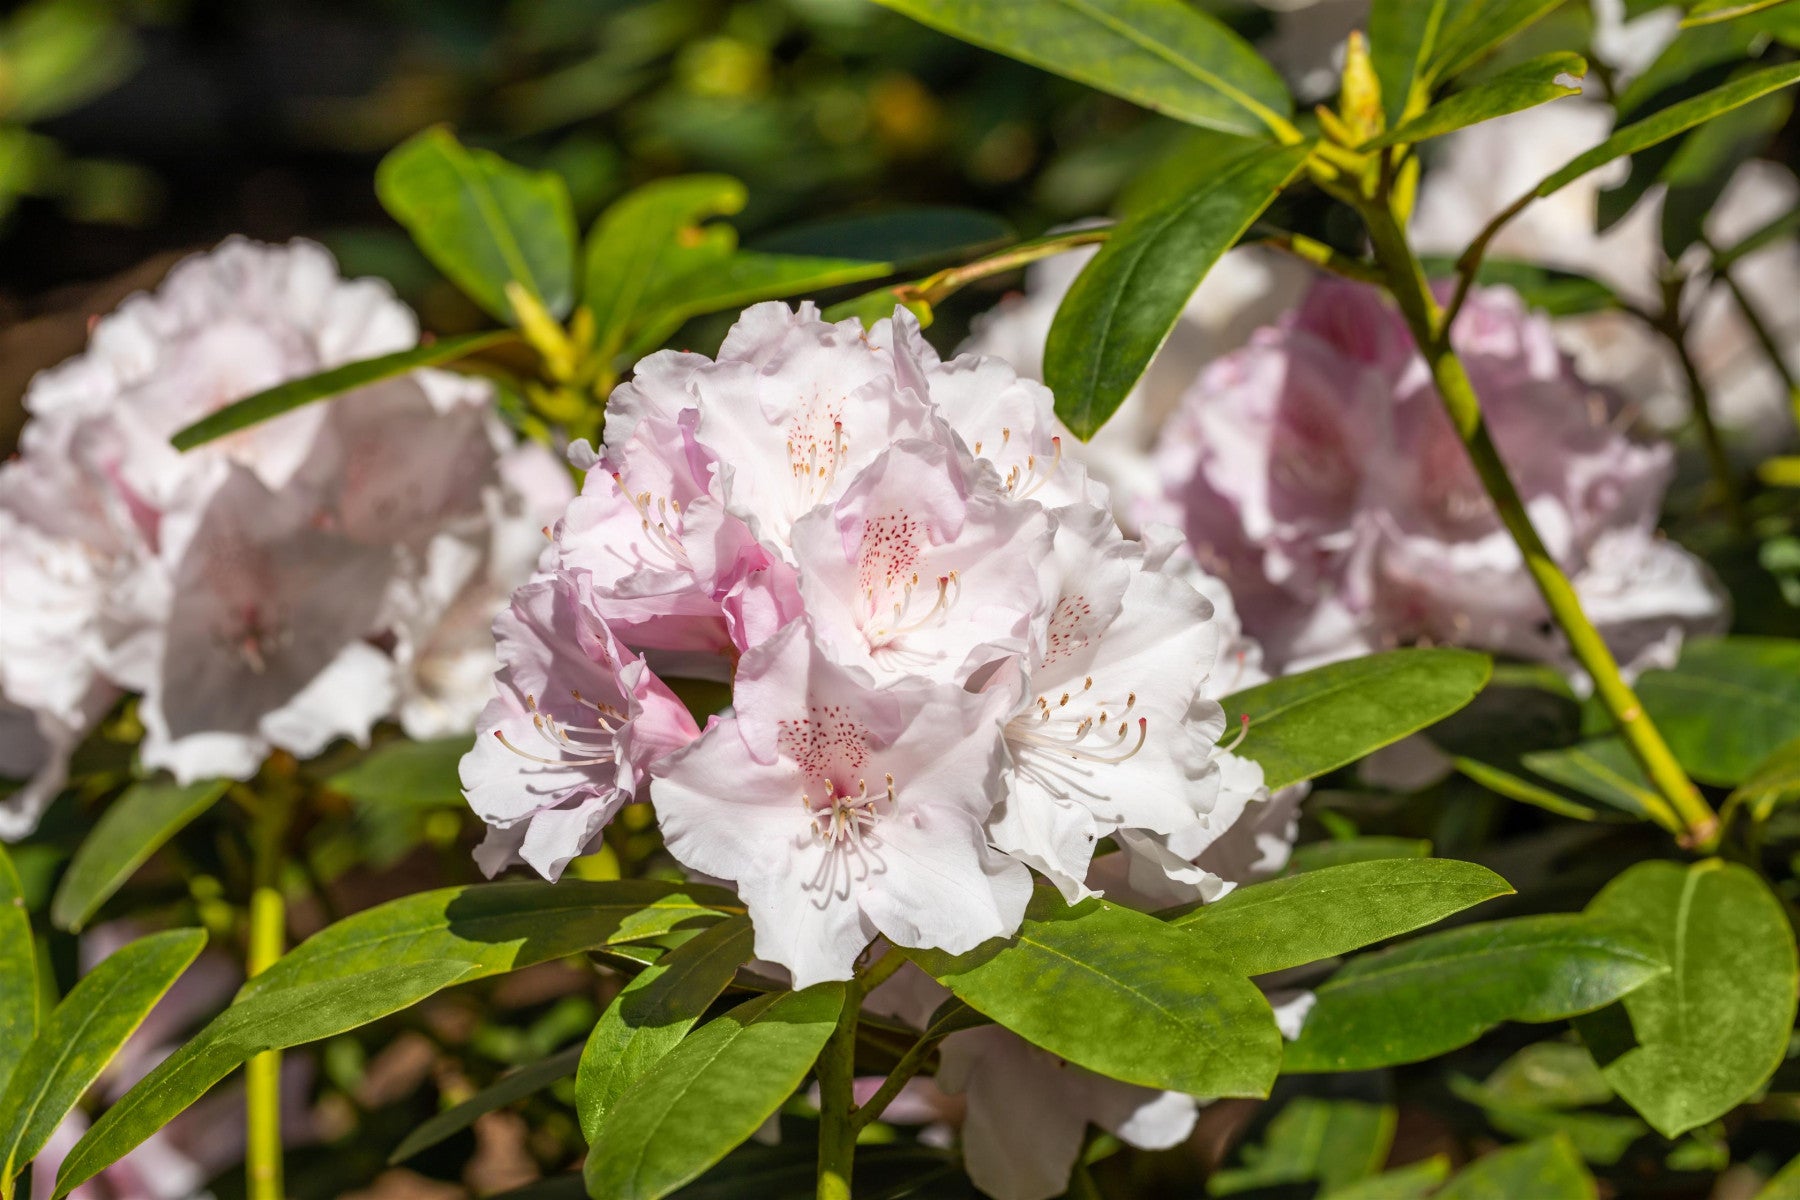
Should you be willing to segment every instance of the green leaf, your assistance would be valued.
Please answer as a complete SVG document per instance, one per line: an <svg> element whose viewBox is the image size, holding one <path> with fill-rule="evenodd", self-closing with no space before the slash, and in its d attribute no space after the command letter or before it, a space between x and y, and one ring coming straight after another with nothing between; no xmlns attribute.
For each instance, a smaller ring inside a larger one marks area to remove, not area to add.
<svg viewBox="0 0 1800 1200"><path fill-rule="evenodd" d="M817 292L892 274L896 268L891 263L811 256L780 255L741 250L719 263L670 279L644 301L640 327L625 350L626 358L640 356L664 342L688 319L710 312L740 309L757 302Z"/></svg>
<svg viewBox="0 0 1800 1200"><path fill-rule="evenodd" d="M440 339L376 358L347 363L315 375L289 381L234 402L174 434L170 441L178 450L186 451L314 402L330 398L420 368L438 366L517 339L512 331L493 331Z"/></svg>
<svg viewBox="0 0 1800 1200"><path fill-rule="evenodd" d="M1449 16L1439 36L1425 75L1433 84L1453 78L1487 56L1501 44L1558 7L1562 0L1463 0Z"/></svg>
<svg viewBox="0 0 1800 1200"><path fill-rule="evenodd" d="M1736 637L1689 642L1673 671L1647 671L1638 683L1638 694L1684 768L1701 783L1736 786L1787 741L1800 736L1800 639Z"/></svg>
<svg viewBox="0 0 1800 1200"><path fill-rule="evenodd" d="M1310 145L1275 147L1250 142L1248 150L1222 162L1217 173L1199 189L1177 193L1160 206L1133 215L1118 224L1094 259L1087 264L1057 310L1045 349L1044 378L1056 396L1056 413L1079 438L1089 439L1105 424L1147 367L1209 269L1236 242L1306 161Z"/></svg>
<svg viewBox="0 0 1800 1200"><path fill-rule="evenodd" d="M1630 1029L1604 1015L1577 1023L1609 1084L1659 1132L1671 1138L1719 1117L1756 1092L1784 1059L1796 1011L1797 972L1794 936L1778 900L1751 869L1713 859L1687 866L1666 862L1642 862L1617 877L1588 905L1588 914L1623 926L1656 945L1674 966L1672 972L1623 998Z"/></svg>
<svg viewBox="0 0 1800 1200"><path fill-rule="evenodd" d="M423 131L389 152L376 169L375 187L381 202L443 274L494 317L510 325L518 321L505 287L515 280L555 318L566 317L574 302L574 266L577 238L570 195L560 176L526 169L489 152L464 147L448 129L440 126Z"/></svg>
<svg viewBox="0 0 1800 1200"><path fill-rule="evenodd" d="M1730 20L1764 10L1785 2L1787 0L1700 0L1690 8L1682 23L1683 27L1690 27Z"/></svg>
<svg viewBox="0 0 1800 1200"><path fill-rule="evenodd" d="M1430 1158L1335 1189L1321 1197L1321 1200L1426 1200L1449 1175L1449 1161L1441 1154Z"/></svg>
<svg viewBox="0 0 1800 1200"><path fill-rule="evenodd" d="M21 882L4 845L0 845L0 1095L4 1094L7 1082L18 1059L24 1054L36 1031L39 1015L40 990L37 973L37 958L29 915Z"/></svg>
<svg viewBox="0 0 1800 1200"><path fill-rule="evenodd" d="M406 1008L468 975L473 964L453 960L383 967L322 982L267 991L234 1003L135 1085L102 1115L64 1160L57 1178L56 1197L61 1197L125 1155L207 1092L212 1086L254 1055L336 1036Z"/></svg>
<svg viewBox="0 0 1800 1200"><path fill-rule="evenodd" d="M1572 1145L1563 1137L1558 1136L1489 1153L1459 1173L1437 1195L1435 1200L1520 1200L1523 1196L1536 1200L1596 1200L1596 1186Z"/></svg>
<svg viewBox="0 0 1800 1200"><path fill-rule="evenodd" d="M1800 1200L1800 1154L1797 1154L1758 1191L1754 1200Z"/></svg>
<svg viewBox="0 0 1800 1200"><path fill-rule="evenodd" d="M1246 976L1260 975L1342 955L1379 941L1405 934L1512 890L1503 878L1476 864L1444 859L1387 859L1331 867L1239 888L1218 900L1173 918L1169 923L1192 934L1209 954L1215 955Z"/></svg>
<svg viewBox="0 0 1800 1200"><path fill-rule="evenodd" d="M1386 1162L1395 1134L1397 1115L1394 1107L1353 1100L1330 1100L1303 1095L1286 1104L1270 1123L1260 1146L1247 1146L1243 1152L1245 1167L1215 1171L1206 1182L1208 1195L1226 1196L1258 1188L1317 1181L1321 1195L1334 1195L1336 1189L1373 1175Z"/></svg>
<svg viewBox="0 0 1800 1200"><path fill-rule="evenodd" d="M1756 820L1766 820L1776 805L1800 801L1800 736L1781 745L1756 767L1729 798L1730 804L1748 804Z"/></svg>
<svg viewBox="0 0 1800 1200"><path fill-rule="evenodd" d="M480 1117L533 1094L575 1073L581 1052L580 1046L572 1046L556 1054L509 1072L468 1099L436 1115L413 1130L388 1157L388 1164L397 1164L446 1139L475 1123Z"/></svg>
<svg viewBox="0 0 1800 1200"><path fill-rule="evenodd" d="M724 175L689 175L662 179L635 189L609 207L598 220L586 240L582 302L594 318L598 345L609 355L621 349L630 326L640 317L646 298L681 275L716 268L733 254L737 235L727 224L708 224L708 219L740 212L748 196L742 183Z"/></svg>
<svg viewBox="0 0 1800 1200"><path fill-rule="evenodd" d="M1422 110L1428 98L1430 82L1425 70L1441 34L1449 0L1379 0L1371 5L1369 20L1370 57L1380 88L1387 126L1398 127L1410 113Z"/></svg>
<svg viewBox="0 0 1800 1200"><path fill-rule="evenodd" d="M21 1057L0 1100L0 1181L11 1180L36 1156L65 1117L138 1026L205 945L206 934L198 928L167 931L136 940L108 956L78 981L47 1019Z"/></svg>
<svg viewBox="0 0 1800 1200"><path fill-rule="evenodd" d="M1454 94L1358 148L1362 151L1421 142L1477 123L1581 92L1580 86L1568 86L1556 81L1568 75L1580 80L1587 72L1586 60L1574 53L1556 52L1531 59Z"/></svg>
<svg viewBox="0 0 1800 1200"><path fill-rule="evenodd" d="M1316 1000L1298 1040L1288 1046L1283 1070L1300 1073L1365 1069L1421 1061L1463 1046L1503 1021L1546 1022L1601 1008L1669 970L1653 942L1639 933L1581 915L1552 915L1477 924L1435 934L1353 960L1316 990Z"/></svg>
<svg viewBox="0 0 1800 1200"><path fill-rule="evenodd" d="M1511 1056L1490 1074L1482 1086L1490 1096L1511 1103L1553 1108L1571 1108L1607 1103L1616 1095L1585 1046L1570 1041L1547 1041L1528 1046Z"/></svg>
<svg viewBox="0 0 1800 1200"><path fill-rule="evenodd" d="M165 842L214 805L228 790L229 780L209 780L183 786L167 780L135 783L112 803L80 846L54 897L50 913L53 924L68 931L79 931L95 913Z"/></svg>
<svg viewBox="0 0 1800 1200"><path fill-rule="evenodd" d="M885 5L957 38L1058 74L1192 124L1260 137L1284 124L1293 104L1278 74L1254 49L1219 21L1175 0L924 0L878 0Z"/></svg>
<svg viewBox="0 0 1800 1200"><path fill-rule="evenodd" d="M1569 747L1524 753L1520 760L1529 770L1559 785L1641 819L1661 802L1625 742L1616 736L1586 741Z"/></svg>
<svg viewBox="0 0 1800 1200"><path fill-rule="evenodd" d="M717 923L672 950L633 979L602 1014L581 1053L576 1092L576 1107L583 1132L590 1144L596 1139L605 1118L623 1094L684 1038L706 1010L728 986L739 967L752 956L754 934L749 918L741 915Z"/></svg>
<svg viewBox="0 0 1800 1200"><path fill-rule="evenodd" d="M747 1139L799 1087L836 1024L845 998L842 984L820 984L799 992L774 993L750 1000L707 1023L667 1054L619 1098L592 1144L583 1172L589 1195L607 1200L657 1200L697 1177Z"/></svg>
<svg viewBox="0 0 1800 1200"><path fill-rule="evenodd" d="M1492 660L1481 654L1451 647L1392 651L1342 662L1274 680L1223 699L1228 719L1240 713L1250 716L1250 732L1236 752L1263 765L1266 785L1273 789L1324 774L1436 722L1467 704L1488 681Z"/></svg>
<svg viewBox="0 0 1800 1200"><path fill-rule="evenodd" d="M470 741L467 735L417 742L400 738L378 747L346 769L337 772L324 781L328 788L362 803L399 808L457 807L464 803L458 772L459 761L468 752Z"/></svg>
<svg viewBox="0 0 1800 1200"><path fill-rule="evenodd" d="M907 270L948 259L968 260L1015 239L1011 226L995 215L978 210L947 207L914 207L806 222L757 240L752 249L759 253L888 262L897 270Z"/></svg>
<svg viewBox="0 0 1800 1200"><path fill-rule="evenodd" d="M1093 898L1068 908L1053 891L1038 889L1018 934L957 956L926 950L902 951L968 1005L1050 1052L1100 1074L1145 1086L1209 1096L1264 1096L1273 1080L1280 1060L1280 1038L1266 1000L1244 977L1188 933L1141 913Z"/></svg>
<svg viewBox="0 0 1800 1200"><path fill-rule="evenodd" d="M472 965L466 979L487 977L605 945L653 936L743 910L730 893L714 887L643 880L597 882L565 879L561 882L514 882L439 889L397 899L350 916L313 935L243 987L240 999L278 989L324 981L397 963L425 963L451 958Z"/></svg>
<svg viewBox="0 0 1800 1200"><path fill-rule="evenodd" d="M1635 1118L1606 1113L1572 1112L1536 1105L1496 1094L1492 1088L1455 1075L1448 1081L1453 1095L1480 1108L1491 1126L1513 1137L1529 1140L1562 1134L1584 1160L1600 1165L1615 1165L1635 1141L1649 1132L1648 1126Z"/></svg>
<svg viewBox="0 0 1800 1200"><path fill-rule="evenodd" d="M1429 840L1382 835L1371 835L1321 841L1296 847L1287 865L1285 874L1295 875L1348 864L1403 858L1430 858L1433 846Z"/></svg>
<svg viewBox="0 0 1800 1200"><path fill-rule="evenodd" d="M1760 250L1769 245L1800 233L1800 206L1782 213L1729 246L1720 249L1713 257L1711 269L1716 272L1728 269L1741 259Z"/></svg>
<svg viewBox="0 0 1800 1200"><path fill-rule="evenodd" d="M1578 156L1542 181L1530 195L1545 198L1591 171L1618 158L1642 151L1676 136L1712 118L1800 80L1800 63L1789 63L1751 71L1723 85L1663 109L1619 129L1599 145Z"/></svg>

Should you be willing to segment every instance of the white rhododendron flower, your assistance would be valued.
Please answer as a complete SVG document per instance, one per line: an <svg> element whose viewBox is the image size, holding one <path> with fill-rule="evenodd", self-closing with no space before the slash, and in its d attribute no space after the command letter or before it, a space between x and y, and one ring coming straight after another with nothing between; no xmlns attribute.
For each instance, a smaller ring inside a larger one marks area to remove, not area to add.
<svg viewBox="0 0 1800 1200"><path fill-rule="evenodd" d="M495 653L486 629L512 589L528 578L544 545L541 530L569 501L568 474L543 451L522 450L497 420L487 384L440 372L418 371L303 408L182 454L168 442L174 432L248 394L295 377L415 345L417 321L382 282L340 280L330 254L309 242L270 247L236 238L177 265L156 292L134 296L95 324L88 351L32 381L18 457L0 467L0 773L32 782L7 799L0 836L26 836L61 786L67 755L125 692L141 693L142 762L183 780L252 777L272 748L311 757L339 736L364 741L375 722L399 715L414 737L467 731L490 692Z"/></svg>
<svg viewBox="0 0 1800 1200"><path fill-rule="evenodd" d="M1210 841L1206 816L1227 791L1233 818L1261 792L1260 769L1219 749L1225 714L1205 691L1219 641L1212 606L1170 562L1166 543L1150 550L1118 533L1103 488L1065 455L1049 392L995 357L938 358L904 309L873 327L823 321L812 305L759 304L742 315L715 359L666 352L650 356L609 401L603 451L578 446L571 459L589 470L581 493L556 525L537 588L558 587L586 624L614 639L606 661L632 661L645 678L731 680L732 710L705 730L637 743L638 712L605 713L602 723L544 709L572 688L518 682L516 635L503 617L501 695L486 711L463 777L473 807L496 829L481 857L490 874L516 855L550 877L589 846L645 773L669 853L693 872L736 884L756 923L757 954L806 982L846 978L871 939L958 952L1018 927L1034 867L1077 898L1099 839L1144 837L1198 850ZM1212 877L1161 843L1150 857L1187 888ZM561 632L534 656L571 656L571 637Z"/></svg>
<svg viewBox="0 0 1800 1200"><path fill-rule="evenodd" d="M1166 491L1145 515L1182 525L1201 564L1230 584L1247 625L1275 666L1288 670L1422 639L1468 645L1573 667L1548 614L1411 345L1400 317L1373 289L1328 279L1317 284L1297 312L1204 372L1158 450ZM1627 669L1670 664L1683 632L1714 631L1724 623L1724 598L1699 562L1658 537L1654 523L1674 466L1671 447L1628 434L1629 413L1615 394L1585 383L1556 348L1547 323L1503 289L1477 289L1451 332L1478 392L1494 439L1546 544L1584 595L1632 598L1593 615L1630 658Z"/></svg>

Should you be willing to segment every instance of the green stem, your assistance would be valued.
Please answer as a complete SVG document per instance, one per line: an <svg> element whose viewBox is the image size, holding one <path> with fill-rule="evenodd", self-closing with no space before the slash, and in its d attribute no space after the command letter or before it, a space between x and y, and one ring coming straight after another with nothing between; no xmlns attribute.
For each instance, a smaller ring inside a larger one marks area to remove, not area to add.
<svg viewBox="0 0 1800 1200"><path fill-rule="evenodd" d="M907 299L921 301L934 306L969 284L994 275L1006 273L1034 262L1084 246L1104 242L1111 232L1110 225L1051 235L1021 243L970 263L948 268L910 284L900 285L893 290Z"/></svg>
<svg viewBox="0 0 1800 1200"><path fill-rule="evenodd" d="M1682 370L1688 392L1691 410L1713 478L1730 522L1741 531L1747 524L1735 471L1712 413L1709 393L1688 347L1686 333L1677 314L1675 298L1681 287L1676 282L1666 289L1664 315L1657 327L1671 345Z"/></svg>
<svg viewBox="0 0 1800 1200"><path fill-rule="evenodd" d="M1708 248L1714 255L1714 272L1730 291L1743 317L1786 389L1794 421L1800 428L1800 382L1789 367L1781 348L1758 309L1741 287L1737 279L1718 250L1707 243Z"/></svg>
<svg viewBox="0 0 1800 1200"><path fill-rule="evenodd" d="M862 992L853 981L846 989L845 1003L837 1025L821 1052L817 1072L821 1095L821 1113L818 1158L817 1200L851 1200L851 1185L856 1134L853 1087L856 1034Z"/></svg>
<svg viewBox="0 0 1800 1200"><path fill-rule="evenodd" d="M876 1092L852 1114L852 1130L859 1131L877 1119L911 1079L916 1076L941 1038L928 1032L919 1038L903 1055Z"/></svg>
<svg viewBox="0 0 1800 1200"><path fill-rule="evenodd" d="M1385 199L1360 205L1378 259L1388 273L1388 286L1402 309L1420 352L1425 356L1443 402L1503 523L1518 545L1526 566L1575 655L1594 682L1597 694L1643 769L1670 806L1664 822L1687 845L1706 852L1718 844L1719 820L1683 770L1629 685L1623 679L1613 655L1581 607L1573 586L1549 553L1533 524L1485 424L1478 397L1460 360L1451 346L1449 328L1431 293L1424 271Z"/></svg>
<svg viewBox="0 0 1800 1200"><path fill-rule="evenodd" d="M285 947L286 911L281 885L283 850L290 812L286 797L269 797L258 807L253 826L253 888L250 900L246 974L252 977L270 968L281 956ZM246 1155L247 1193L250 1200L281 1200L283 1193L283 1146L280 1119L281 1052L271 1051L254 1056L246 1065Z"/></svg>

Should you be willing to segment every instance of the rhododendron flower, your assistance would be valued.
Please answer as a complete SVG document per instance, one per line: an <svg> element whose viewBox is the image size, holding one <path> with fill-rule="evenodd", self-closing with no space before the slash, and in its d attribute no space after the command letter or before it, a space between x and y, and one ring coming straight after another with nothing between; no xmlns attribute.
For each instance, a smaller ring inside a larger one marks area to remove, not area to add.
<svg viewBox="0 0 1800 1200"><path fill-rule="evenodd" d="M823 654L803 618L744 656L733 691L737 715L716 723L698 740L654 768L651 794L669 851L690 869L735 883L754 920L756 955L788 968L798 989L823 980L850 978L856 959L878 933L898 945L961 952L1018 928L1032 887L1026 869L989 847L983 823L1001 792L1000 710L993 697L922 679L879 685L865 672L835 664Z"/></svg>
<svg viewBox="0 0 1800 1200"><path fill-rule="evenodd" d="M1422 639L1454 642L1567 665L1567 656L1510 536L1502 526L1396 314L1373 289L1333 280L1319 283L1297 313L1203 373L1159 451L1166 493L1145 512L1181 523L1202 565L1231 584L1248 626L1276 666L1292 668ZM1556 349L1545 320L1526 313L1516 296L1499 288L1473 292L1451 333L1477 388L1495 441L1545 542L1584 594L1635 596L1636 603L1600 626L1625 648L1646 650L1629 668L1668 663L1682 633L1721 626L1724 602L1698 563L1655 538L1654 522L1674 464L1667 445L1635 439L1622 428L1628 416L1617 396L1585 384ZM1689 569L1667 569L1667 555L1679 556Z"/></svg>
<svg viewBox="0 0 1800 1200"><path fill-rule="evenodd" d="M516 856L552 880L587 847L616 811L634 797L650 764L700 733L685 707L638 656L622 646L596 610L591 577L574 570L520 587L493 625L501 665L497 694L480 713L475 747L462 759L461 778L470 805L492 828L476 859L490 877Z"/></svg>

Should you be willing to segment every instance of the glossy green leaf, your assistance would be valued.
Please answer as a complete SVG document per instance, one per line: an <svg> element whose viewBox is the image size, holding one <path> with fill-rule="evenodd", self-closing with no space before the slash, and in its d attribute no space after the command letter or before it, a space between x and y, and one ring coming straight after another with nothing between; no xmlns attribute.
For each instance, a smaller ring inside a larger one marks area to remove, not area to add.
<svg viewBox="0 0 1800 1200"><path fill-rule="evenodd" d="M1595 1200L1598 1189L1569 1140L1558 1136L1495 1151L1463 1169L1436 1196L1436 1200L1519 1200L1526 1196L1534 1200Z"/></svg>
<svg viewBox="0 0 1800 1200"><path fill-rule="evenodd" d="M742 249L719 262L668 280L643 301L644 316L625 352L627 358L642 355L662 344L688 319L706 313L740 309L757 302L814 293L892 274L895 269L891 263L813 256L778 255Z"/></svg>
<svg viewBox="0 0 1800 1200"><path fill-rule="evenodd" d="M1171 925L1189 932L1207 950L1246 976L1265 974L1341 955L1414 930L1513 890L1503 878L1476 864L1445 859L1414 858L1371 861L1331 867L1239 888L1222 898L1171 919Z"/></svg>
<svg viewBox="0 0 1800 1200"><path fill-rule="evenodd" d="M468 1099L436 1115L413 1130L388 1157L389 1164L399 1163L473 1125L480 1117L542 1090L557 1081L575 1073L581 1052L580 1046L573 1046L537 1062L510 1071Z"/></svg>
<svg viewBox="0 0 1800 1200"><path fill-rule="evenodd" d="M1567 76L1578 80L1586 74L1587 63L1579 54L1559 52L1536 57L1443 99L1405 122L1358 148L1365 151L1396 145L1417 143L1484 121L1571 95L1579 95L1582 88L1558 82Z"/></svg>
<svg viewBox="0 0 1800 1200"><path fill-rule="evenodd" d="M1531 194L1539 198L1547 197L1591 171L1618 158L1645 150L1730 110L1800 81L1800 63L1788 63L1751 71L1727 83L1663 109L1619 129L1599 145L1577 157L1542 181Z"/></svg>
<svg viewBox="0 0 1800 1200"><path fill-rule="evenodd" d="M233 1004L155 1068L106 1111L66 1157L58 1174L56 1196L61 1197L125 1155L206 1093L217 1082L256 1054L290 1047L339 1035L404 1009L470 974L472 964L456 960L383 967L322 982L270 990Z"/></svg>
<svg viewBox="0 0 1800 1200"><path fill-rule="evenodd" d="M1684 27L1689 27L1731 20L1765 10L1787 1L1785 0L1701 0L1690 7L1682 23Z"/></svg>
<svg viewBox="0 0 1800 1200"><path fill-rule="evenodd" d="M1370 59L1381 89L1382 104L1388 127L1399 126L1409 114L1423 109L1430 91L1425 69L1442 32L1450 0L1381 0L1371 5L1369 19Z"/></svg>
<svg viewBox="0 0 1800 1200"><path fill-rule="evenodd" d="M1430 840L1383 835L1367 835L1347 838L1319 841L1296 847L1285 869L1286 874L1295 875L1343 865L1401 858L1429 858L1433 852Z"/></svg>
<svg viewBox="0 0 1800 1200"><path fill-rule="evenodd" d="M621 349L629 327L642 314L647 298L679 277L716 268L732 256L737 237L729 225L708 222L712 218L740 212L748 196L742 183L724 175L689 175L667 178L639 187L607 208L588 235L584 255L583 304L593 315L598 343L606 353Z"/></svg>
<svg viewBox="0 0 1800 1200"><path fill-rule="evenodd" d="M440 889L407 896L352 915L313 935L244 986L240 998L298 985L319 982L398 963L424 963L448 958L471 964L468 980L505 972L616 942L645 938L744 911L731 894L720 888L646 880L596 882L566 879L560 882L509 882Z"/></svg>
<svg viewBox="0 0 1800 1200"><path fill-rule="evenodd" d="M1299 1039L1288 1046L1283 1069L1294 1073L1357 1070L1421 1061L1463 1046L1503 1021L1548 1022L1599 1009L1669 970L1655 943L1636 932L1583 916L1555 915L1498 921L1441 932L1353 960L1320 986Z"/></svg>
<svg viewBox="0 0 1800 1200"><path fill-rule="evenodd" d="M1450 1174L1449 1160L1441 1155L1435 1155L1430 1158L1337 1188L1321 1196L1321 1200L1422 1200L1431 1195Z"/></svg>
<svg viewBox="0 0 1800 1200"><path fill-rule="evenodd" d="M183 786L163 779L135 784L114 800L84 840L63 877L51 906L51 921L60 928L77 932L159 847L223 797L230 781L209 780Z"/></svg>
<svg viewBox="0 0 1800 1200"><path fill-rule="evenodd" d="M1434 84L1450 79L1480 61L1509 39L1558 7L1561 0L1464 0L1454 4L1437 39L1426 73L1428 79Z"/></svg>
<svg viewBox="0 0 1800 1200"><path fill-rule="evenodd" d="M841 983L757 997L706 1023L670 1052L620 1096L598 1131L583 1169L589 1195L604 1200L657 1200L699 1176L752 1134L800 1086L836 1024L845 997Z"/></svg>
<svg viewBox="0 0 1800 1200"><path fill-rule="evenodd" d="M434 265L492 316L510 325L518 322L505 286L516 281L554 317L566 317L573 305L577 236L568 188L556 174L523 168L487 151L465 147L443 126L421 132L391 151L376 168L375 191L388 212L405 227Z"/></svg>
<svg viewBox="0 0 1800 1200"><path fill-rule="evenodd" d="M1800 736L1800 639L1734 637L1692 642L1685 647L1675 670L1646 672L1638 683L1638 694L1684 768L1698 781L1723 786L1736 786L1786 742Z"/></svg>
<svg viewBox="0 0 1800 1200"><path fill-rule="evenodd" d="M1207 1193L1213 1196L1227 1196L1250 1190L1295 1183L1318 1182L1320 1195L1334 1195L1336 1189L1373 1175L1385 1163L1394 1139L1397 1117L1394 1107L1353 1100L1336 1100L1302 1095L1287 1103L1271 1121L1260 1145L1246 1147L1242 1153L1245 1166L1215 1171L1207 1180Z"/></svg>
<svg viewBox="0 0 1800 1200"><path fill-rule="evenodd" d="M40 991L37 972L37 956L24 894L18 875L4 845L0 845L0 1095L3 1095L14 1066L34 1037L39 1019Z"/></svg>
<svg viewBox="0 0 1800 1200"><path fill-rule="evenodd" d="M181 929L151 935L132 942L105 958L80 980L44 1022L15 1067L0 1102L0 1180L11 1180L36 1156L65 1117L173 983L203 949L207 936L199 929Z"/></svg>
<svg viewBox="0 0 1800 1200"><path fill-rule="evenodd" d="M1629 1029L1610 1012L1577 1023L1608 1083L1660 1133L1671 1138L1721 1116L1760 1088L1784 1058L1796 1011L1797 972L1794 936L1777 899L1750 869L1713 859L1687 866L1669 862L1641 862L1614 879L1589 905L1588 914L1625 927L1656 945L1674 966L1672 972L1623 998Z"/></svg>
<svg viewBox="0 0 1800 1200"><path fill-rule="evenodd" d="M971 1007L1052 1053L1101 1074L1145 1086L1209 1096L1264 1096L1280 1061L1280 1038L1266 1000L1244 975L1206 951L1203 941L1142 913L1093 898L1069 908L1052 890L1037 890L1019 933L958 956L925 950L902 951Z"/></svg>
<svg viewBox="0 0 1800 1200"><path fill-rule="evenodd" d="M1278 74L1255 50L1219 21L1177 0L934 0L878 0L885 5L957 38L1058 74L1192 124L1255 136L1265 136L1291 113L1292 102Z"/></svg>
<svg viewBox="0 0 1800 1200"><path fill-rule="evenodd" d="M443 365L495 346L518 340L512 331L493 331L441 339L372 359L348 363L311 376L292 380L232 403L176 433L170 440L176 448L185 451L279 416L297 408L423 368Z"/></svg>
<svg viewBox="0 0 1800 1200"><path fill-rule="evenodd" d="M1521 763L1534 773L1574 792L1641 819L1661 802L1624 741L1617 737L1606 737L1555 749L1529 752L1521 756Z"/></svg>
<svg viewBox="0 0 1800 1200"><path fill-rule="evenodd" d="M1230 249L1305 162L1310 146L1269 147L1250 142L1246 151L1220 162L1218 172L1199 189L1180 192L1158 207L1132 215L1118 225L1060 303L1045 350L1044 379L1056 396L1056 413L1079 438L1091 438L1115 412L1169 334L1191 296L1213 264Z"/></svg>
<svg viewBox="0 0 1800 1200"><path fill-rule="evenodd" d="M754 937L749 917L738 916L717 923L678 946L634 978L609 1005L594 1028L581 1055L576 1090L576 1106L584 1136L593 1143L605 1119L623 1094L684 1038L707 1009L729 985L738 968L751 957Z"/></svg>
<svg viewBox="0 0 1800 1200"><path fill-rule="evenodd" d="M1393 651L1341 662L1275 680L1221 700L1230 721L1245 713L1250 717L1249 733L1236 752L1263 765L1266 784L1273 789L1324 774L1436 722L1468 704L1488 681L1492 662L1482 654L1448 647Z"/></svg>

